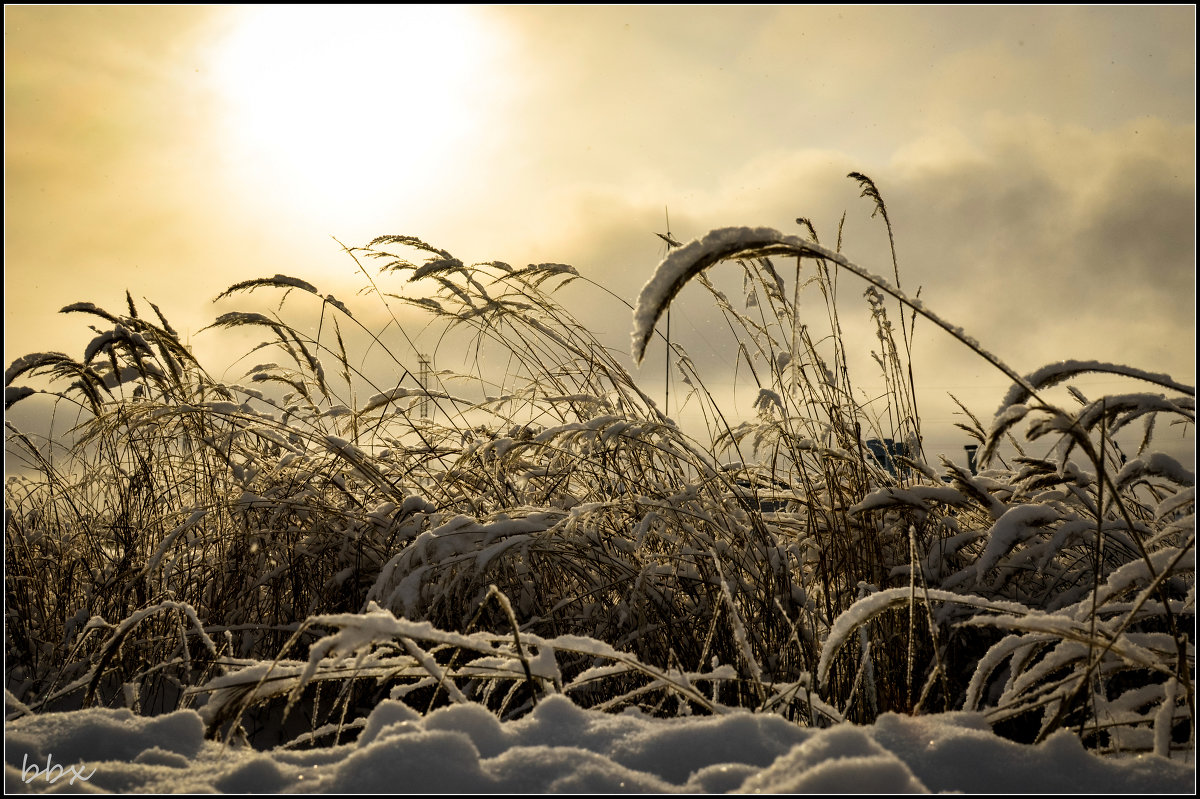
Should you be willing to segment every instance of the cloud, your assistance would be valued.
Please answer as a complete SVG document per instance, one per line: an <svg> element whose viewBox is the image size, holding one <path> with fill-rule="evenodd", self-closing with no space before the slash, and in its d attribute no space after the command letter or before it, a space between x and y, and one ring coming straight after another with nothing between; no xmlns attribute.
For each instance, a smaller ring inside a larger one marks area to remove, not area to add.
<svg viewBox="0 0 1200 799"><path fill-rule="evenodd" d="M7 358L47 348L75 352L89 333L53 312L76 299L119 307L126 286L155 300L181 329L211 321L209 298L236 280L284 271L343 297L358 278L330 235L354 246L386 232L417 235L469 261L566 262L631 302L661 256L666 220L681 241L725 225L765 225L797 233L796 216L810 217L827 245L839 239L850 258L880 275L892 273L887 232L846 172L871 174L889 205L903 285L1022 372L1067 357L1117 360L1194 381L1195 189L1194 9L1186 8L504 7L478 10L497 46L479 83L489 100L461 149L430 167L433 184L409 185L400 171L381 169L366 210L347 192L302 197L229 160L207 59L232 17L221 9L6 8ZM949 337L918 323L915 370L932 393L984 384L998 397L1004 383ZM710 301L690 289L673 320L720 382L730 380L737 359ZM578 314L617 348L628 346L628 308L572 285L563 298L579 298ZM870 349L861 286L851 277L839 283L847 323ZM713 271L734 297L740 290L736 266Z"/></svg>
<svg viewBox="0 0 1200 799"><path fill-rule="evenodd" d="M981 335L994 334L1008 357L1033 369L1035 359L1147 356L1157 349L1150 340L1128 338L1121 330L1122 320L1156 319L1160 340L1195 327L1192 307L1194 190L1190 177L1194 169L1194 126L1145 119L1102 133L1055 125L1039 118L993 118L971 161L959 159L947 170L921 158L910 162L898 153L894 217L903 221L897 234L933 306L969 308ZM1195 375L1191 357L1185 353L1157 366ZM1059 328L1041 321L1059 319L1068 306L1075 330Z"/></svg>

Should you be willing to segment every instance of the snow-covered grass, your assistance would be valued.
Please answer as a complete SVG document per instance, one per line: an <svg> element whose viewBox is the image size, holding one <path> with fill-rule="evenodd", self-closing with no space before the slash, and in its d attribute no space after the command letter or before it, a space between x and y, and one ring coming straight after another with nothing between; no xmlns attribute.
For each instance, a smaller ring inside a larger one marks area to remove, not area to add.
<svg viewBox="0 0 1200 799"><path fill-rule="evenodd" d="M725 228L675 250L651 276L633 312L635 355L650 347L656 321L688 283L710 293L758 395L748 412L720 405L679 342L665 342L707 430L684 430L655 405L624 361L554 299L570 281L605 291L563 264L467 264L412 236L386 236L348 252L387 322L285 274L235 284L220 299L273 292L273 305L221 314L212 327L263 334L242 384L219 382L196 360L156 305L115 314L84 302L63 309L104 323L80 360L58 353L29 354L6 369L6 402L48 402L71 426L42 441L8 423L8 457L27 468L6 482L6 665L9 729L42 755L99 762L69 742L97 727L121 726L137 749L151 723L88 707L121 707L177 725L186 753L144 746L90 784L118 789L163 785L154 770L184 766L200 788L291 790L315 763L320 787L356 784L344 763L388 759L381 731L396 722L423 761L479 791L630 785L640 790L826 787L847 770L826 764L831 757L876 759L848 789L973 789L975 777L904 737L917 730L949 751L1012 752L989 732L1093 765L1105 790L1133 774L1159 757L1194 762L1195 474L1152 446L1162 424L1194 425L1194 389L1148 370L1071 360L1022 376L902 289L819 243L811 223L807 239L761 228ZM933 322L1014 381L992 421L961 425L981 446L977 473L925 454L909 356L917 317ZM789 730L772 749L734 752L732 767L681 771L624 756L615 736L571 744L533 731L543 718L663 740L663 755L724 724ZM859 402L842 333L838 272L864 279L886 399ZM414 312L473 360L466 373L421 371L409 337ZM1047 389L1091 370L1120 374L1140 384L1138 392L1055 405ZM705 273L725 261L742 271L744 298L732 300ZM1136 423L1144 426L1138 451L1125 454L1114 437ZM219 767L202 754L218 740L264 751L228 750ZM853 174L885 219L887 211L872 181ZM468 728L448 737L439 720L464 719ZM1082 748L1123 760L1103 766ZM41 390L15 383L40 376ZM839 722L876 724L849 732Z"/></svg>

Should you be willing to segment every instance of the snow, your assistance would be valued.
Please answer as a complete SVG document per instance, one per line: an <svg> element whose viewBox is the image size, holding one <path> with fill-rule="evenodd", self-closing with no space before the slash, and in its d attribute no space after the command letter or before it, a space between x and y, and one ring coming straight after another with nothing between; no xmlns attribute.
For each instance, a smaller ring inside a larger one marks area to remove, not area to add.
<svg viewBox="0 0 1200 799"><path fill-rule="evenodd" d="M15 378L40 366L71 360L65 354L57 352L48 352L44 353L34 353L18 358L6 369L4 378L5 386L9 386Z"/></svg>
<svg viewBox="0 0 1200 799"><path fill-rule="evenodd" d="M356 741L338 746L303 750L260 750L205 740L202 716L190 708L155 717L139 717L130 711L98 708L21 717L6 723L5 791L39 792L220 793L692 793L759 792L882 793L958 791L973 793L1193 793L1195 764L1152 754L1108 759L1086 752L1072 732L1060 731L1038 745L1022 745L994 736L981 714L961 712L915 717L885 714L871 727L841 724L825 729L802 728L777 716L742 711L720 716L655 719L633 709L617 715L579 708L563 695L552 695L519 720L501 721L480 705L459 703L422 716L400 701L382 700L364 720Z"/></svg>
<svg viewBox="0 0 1200 799"><path fill-rule="evenodd" d="M1116 479L1116 485L1120 488L1146 476L1161 476L1181 486L1194 487L1195 475L1172 457L1164 453L1153 453L1128 461L1122 468Z"/></svg>
<svg viewBox="0 0 1200 799"><path fill-rule="evenodd" d="M414 270L413 274L409 279L409 283L426 277L432 274L438 274L445 271L464 270L465 266L459 259L451 257L442 258L429 260L426 264Z"/></svg>
<svg viewBox="0 0 1200 799"><path fill-rule="evenodd" d="M848 513L857 514L874 509L905 505L927 511L931 509L934 503L940 502L952 506L967 506L970 502L956 489L944 486L915 486L909 489L902 489L894 487L885 487L872 492L861 502L851 507Z"/></svg>
<svg viewBox="0 0 1200 799"><path fill-rule="evenodd" d="M1025 385L1018 384L1011 387L1001 404L998 414L1010 406L1025 402L1031 395L1029 388L1046 388L1083 373L1103 373L1120 375L1160 385L1193 397L1195 388L1174 381L1169 375L1149 372L1129 366L1096 361L1066 360L1046 365L1024 377Z"/></svg>
<svg viewBox="0 0 1200 799"><path fill-rule="evenodd" d="M909 296L885 279L852 262L839 253L808 240L764 227L729 227L712 230L703 237L671 251L656 268L654 273L641 290L634 311L631 341L633 357L640 364L658 320L687 281L714 264L733 258L777 255L825 259L854 274L896 299L956 338L1009 377L1015 384L1006 400L1019 401L1021 396L1033 396L1037 393L1032 385L974 339L927 307L921 300ZM1160 383L1193 395L1193 391L1163 375L1155 375L1130 368L1087 362L1083 370L1110 371Z"/></svg>
<svg viewBox="0 0 1200 799"><path fill-rule="evenodd" d="M37 392L29 387L19 386L11 387L6 385L5 390L5 406L6 410L17 402Z"/></svg>
<svg viewBox="0 0 1200 799"><path fill-rule="evenodd" d="M1052 524L1062 518L1061 513L1051 505L1019 505L1010 508L995 522L987 535L987 546L975 565L977 579L981 580L986 572L994 566L1019 543L1037 533L1039 527Z"/></svg>
<svg viewBox="0 0 1200 799"><path fill-rule="evenodd" d="M766 388L760 388L759 393L753 404L756 409L765 414L769 414L772 406L776 407L781 413L785 413L785 411L781 397L777 392Z"/></svg>
<svg viewBox="0 0 1200 799"><path fill-rule="evenodd" d="M216 299L220 299L239 291L251 292L260 287L297 288L312 294L320 296L315 286L303 280L281 274L277 274L271 278L254 279L240 282L222 292Z"/></svg>
<svg viewBox="0 0 1200 799"><path fill-rule="evenodd" d="M795 236L787 236L771 228L730 227L713 230L704 237L672 250L659 265L640 293L635 309L632 342L635 358L640 361L659 317L687 280L712 264L741 252L783 246L818 256L844 260L831 251Z"/></svg>

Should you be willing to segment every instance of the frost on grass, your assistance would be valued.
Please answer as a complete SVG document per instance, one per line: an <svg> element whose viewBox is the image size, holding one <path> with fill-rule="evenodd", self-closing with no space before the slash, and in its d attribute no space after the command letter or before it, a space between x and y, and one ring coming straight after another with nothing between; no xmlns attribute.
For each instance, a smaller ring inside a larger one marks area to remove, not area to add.
<svg viewBox="0 0 1200 799"><path fill-rule="evenodd" d="M685 284L711 266L728 259L771 256L772 255L815 258L827 260L867 281L949 333L1008 376L1019 386L1033 395L1037 392L1019 374L958 327L951 324L926 307L921 300L909 296L892 283L852 262L839 253L797 236L787 235L770 228L731 227L713 230L703 237L671 251L658 266L641 291L634 309L631 341L634 360L641 361L658 320Z"/></svg>
<svg viewBox="0 0 1200 799"><path fill-rule="evenodd" d="M5 409L7 410L17 402L37 392L31 388L23 386L5 386Z"/></svg>
<svg viewBox="0 0 1200 799"><path fill-rule="evenodd" d="M1021 505L1009 509L995 523L987 535L987 546L975 565L978 580L1005 555L1021 542L1038 533L1044 526L1062 519L1060 512L1050 505Z"/></svg>
<svg viewBox="0 0 1200 799"><path fill-rule="evenodd" d="M850 638L852 634L872 619L892 608L907 604L911 597L911 588L898 587L869 594L856 602L835 621L822 648L817 672L818 680L823 681L828 678L835 654ZM985 610L1022 616L1029 612L1025 606L1016 602L1007 602L940 590L929 589L918 594L918 599L927 599L940 602L956 603Z"/></svg>
<svg viewBox="0 0 1200 799"><path fill-rule="evenodd" d="M886 487L871 493L861 502L848 509L849 513L856 514L881 508L900 506L907 506L924 510L929 510L939 503L951 506L966 507L971 503L958 489L941 486L917 486L910 489L903 489L892 487Z"/></svg>
<svg viewBox="0 0 1200 799"><path fill-rule="evenodd" d="M217 296L218 300L239 292L253 292L256 288L269 287L287 289L293 289L297 288L314 295L320 295L315 286L301 279L279 274L274 277L248 280L234 284Z"/></svg>
<svg viewBox="0 0 1200 799"><path fill-rule="evenodd" d="M1150 476L1162 477L1180 486L1193 487L1195 475L1172 457L1164 453L1153 453L1127 461L1116 478L1116 483L1119 488Z"/></svg>
<svg viewBox="0 0 1200 799"><path fill-rule="evenodd" d="M703 237L672 250L658 266L651 278L642 289L635 307L632 343L635 358L640 361L659 318L686 282L710 266L738 254L767 254L778 251L789 251L840 260L840 256L818 245L795 236L787 236L770 228L731 227L714 230Z"/></svg>
<svg viewBox="0 0 1200 799"><path fill-rule="evenodd" d="M1154 373L1128 366L1097 361L1065 360L1047 365L1025 376L1024 381L1013 386L1005 397L996 414L1002 414L1011 406L1027 402L1034 392L1029 389L1041 389L1051 387L1080 374L1091 373L1104 373L1120 375L1160 385L1193 397L1195 393L1194 387L1179 383L1166 374Z"/></svg>

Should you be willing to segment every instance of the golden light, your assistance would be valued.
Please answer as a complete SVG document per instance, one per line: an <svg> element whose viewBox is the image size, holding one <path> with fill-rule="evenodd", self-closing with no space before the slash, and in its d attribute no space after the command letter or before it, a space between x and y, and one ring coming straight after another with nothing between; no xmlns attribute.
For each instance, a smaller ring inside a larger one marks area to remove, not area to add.
<svg viewBox="0 0 1200 799"><path fill-rule="evenodd" d="M456 167L456 151L473 132L486 105L485 68L491 42L475 9L458 6L262 6L249 9L217 51L215 70L218 90L225 100L231 163L245 181L267 181L274 189L271 194L312 209L332 206L342 211L378 203L391 195L419 196L422 190Z"/></svg>

